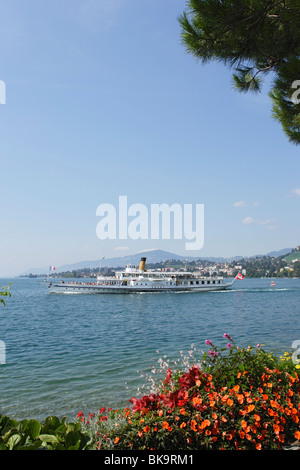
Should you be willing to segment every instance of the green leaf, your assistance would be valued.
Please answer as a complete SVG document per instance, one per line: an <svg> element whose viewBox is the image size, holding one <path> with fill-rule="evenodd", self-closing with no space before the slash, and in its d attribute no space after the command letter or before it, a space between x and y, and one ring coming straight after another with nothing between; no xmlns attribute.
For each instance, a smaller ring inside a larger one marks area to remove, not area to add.
<svg viewBox="0 0 300 470"><path fill-rule="evenodd" d="M40 434L39 437L43 442L53 444L58 444L59 442L59 441L55 435L49 434Z"/></svg>
<svg viewBox="0 0 300 470"><path fill-rule="evenodd" d="M28 423L27 430L32 440L36 440L38 437L40 433L41 429L41 425L37 420L31 419Z"/></svg>
<svg viewBox="0 0 300 470"><path fill-rule="evenodd" d="M13 434L9 439L7 443L8 445L9 450L14 450L19 442L21 441L21 436L17 434Z"/></svg>
<svg viewBox="0 0 300 470"><path fill-rule="evenodd" d="M24 445L18 447L18 450L35 450L39 449L42 445L42 442L38 440L34 441L36 442L29 442Z"/></svg>

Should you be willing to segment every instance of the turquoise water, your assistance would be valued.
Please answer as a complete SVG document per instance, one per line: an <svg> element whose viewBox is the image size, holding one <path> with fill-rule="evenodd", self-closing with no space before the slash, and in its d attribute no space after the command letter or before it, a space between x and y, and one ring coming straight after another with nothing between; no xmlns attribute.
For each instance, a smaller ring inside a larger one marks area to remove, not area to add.
<svg viewBox="0 0 300 470"><path fill-rule="evenodd" d="M79 411L94 412L103 406L119 407L128 404L127 400L136 394L136 389L144 383L138 371L145 369L165 355L175 359L179 357L179 351L188 352L193 344L196 348L206 350L205 340L209 339L223 347L228 343L222 337L225 332L229 333L240 347L264 343L266 349L279 352L290 350L293 340L300 340L300 279L277 279L275 287L270 287L270 279L248 279L236 281L231 291L200 293L161 293L116 295L48 294L47 283L36 279L1 279L1 285L6 285L11 281L12 298L7 298L6 307L0 306L0 339L6 343L6 363L0 365L0 384L1 390L0 413L6 414L17 419L34 417L41 420L50 414L73 419Z"/></svg>

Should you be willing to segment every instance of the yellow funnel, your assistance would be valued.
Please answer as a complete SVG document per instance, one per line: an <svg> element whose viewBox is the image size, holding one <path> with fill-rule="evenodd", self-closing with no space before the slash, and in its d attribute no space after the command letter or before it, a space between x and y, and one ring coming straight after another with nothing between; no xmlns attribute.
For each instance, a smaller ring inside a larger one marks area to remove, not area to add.
<svg viewBox="0 0 300 470"><path fill-rule="evenodd" d="M144 271L146 270L145 268L146 258L141 258L140 264L139 265L139 269L140 271Z"/></svg>

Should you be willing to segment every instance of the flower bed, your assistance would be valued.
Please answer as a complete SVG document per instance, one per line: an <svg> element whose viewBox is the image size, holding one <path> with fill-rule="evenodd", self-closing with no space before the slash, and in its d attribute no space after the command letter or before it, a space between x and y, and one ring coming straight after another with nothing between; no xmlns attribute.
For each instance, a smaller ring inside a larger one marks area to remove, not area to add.
<svg viewBox="0 0 300 470"><path fill-rule="evenodd" d="M154 392L138 398L133 397L130 401L133 406L120 410L106 410L102 408L97 416L91 415L86 418L81 412L78 418L85 430L89 429L93 431L98 449L171 450L227 449L248 450L280 449L285 445L300 438L300 381L295 364L290 360L290 356L279 358L262 350L259 346L241 349L236 346L230 336L225 333L224 337L229 340L227 347L219 350L209 340L205 343L211 347L208 353L204 353L200 365L194 365L186 371L167 369L165 377Z"/></svg>

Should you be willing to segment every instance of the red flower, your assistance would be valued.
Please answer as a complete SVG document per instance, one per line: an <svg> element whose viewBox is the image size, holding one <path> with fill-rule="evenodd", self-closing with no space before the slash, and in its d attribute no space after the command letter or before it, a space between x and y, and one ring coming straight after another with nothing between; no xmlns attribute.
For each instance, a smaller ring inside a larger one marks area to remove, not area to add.
<svg viewBox="0 0 300 470"><path fill-rule="evenodd" d="M160 395L155 394L151 394L147 396L146 395L141 398L142 399L137 399L134 397L129 400L134 405L133 407L133 411L141 411L148 412L148 411L157 409L159 403L160 403L161 399Z"/></svg>

